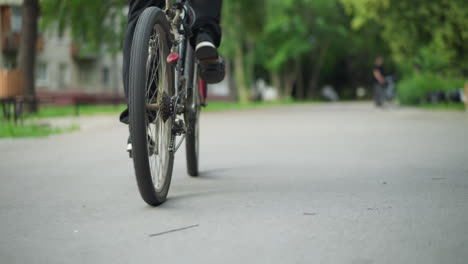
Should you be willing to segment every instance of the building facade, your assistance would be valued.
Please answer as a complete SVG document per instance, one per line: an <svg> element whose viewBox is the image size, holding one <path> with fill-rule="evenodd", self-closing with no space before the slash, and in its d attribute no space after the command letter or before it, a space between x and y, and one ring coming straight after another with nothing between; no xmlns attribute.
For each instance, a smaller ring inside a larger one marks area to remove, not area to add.
<svg viewBox="0 0 468 264"><path fill-rule="evenodd" d="M112 95L123 96L123 87L121 78L122 66L122 53L112 56L103 48L98 52L90 51L85 44L75 44L69 31L61 34L54 30L40 32L37 44L36 75L36 88L38 92L55 94L78 93ZM0 69L14 69L17 65L16 61L19 48L19 40L21 36L21 27L22 21L21 12L22 0L0 0Z"/></svg>

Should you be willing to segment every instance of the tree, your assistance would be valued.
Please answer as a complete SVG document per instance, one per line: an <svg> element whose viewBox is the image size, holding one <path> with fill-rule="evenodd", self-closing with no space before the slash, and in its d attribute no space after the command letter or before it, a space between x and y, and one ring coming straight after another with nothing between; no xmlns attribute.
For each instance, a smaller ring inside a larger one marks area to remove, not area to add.
<svg viewBox="0 0 468 264"><path fill-rule="evenodd" d="M94 51L98 51L103 44L108 50L115 55L121 49L121 45L125 28L126 16L124 9L127 5L127 0L102 0L98 1L92 0L42 0L42 25L45 29L55 27L60 33L70 28L74 41L80 44L85 44Z"/></svg>
<svg viewBox="0 0 468 264"><path fill-rule="evenodd" d="M380 1L366 0L341 0L349 13L353 15L353 28L359 29L369 24L378 24L381 28L381 36L388 44L392 52L392 56L396 62L408 68L414 67L421 71L449 75L459 76L468 75L468 45L468 3L463 0L384 0Z"/></svg>
<svg viewBox="0 0 468 264"><path fill-rule="evenodd" d="M248 102L250 99L250 88L254 80L255 48L257 44L264 25L264 8L265 0L261 0L253 2L249 0L228 0L223 2L223 18L222 22L223 30L222 54L228 58L232 63L237 95L239 102Z"/></svg>
<svg viewBox="0 0 468 264"><path fill-rule="evenodd" d="M350 19L339 0L286 0L240 1L226 0L224 4L223 23L224 38L223 43L223 53L235 62L234 73L236 77L239 91L248 89L254 79L260 77L265 78L271 82L282 99L293 97L300 99L310 98L318 87L326 83L341 86L347 94L353 94L352 88L367 82L374 54L387 52L385 44L381 42L381 38L376 36L377 28L372 24L358 30L351 30Z"/></svg>
<svg viewBox="0 0 468 264"><path fill-rule="evenodd" d="M263 64L271 73L273 86L277 88L280 98L286 99L291 95L294 84L298 79L299 75L302 71L302 56L309 53L312 48L309 38L309 31L305 22L305 17L300 14L304 1L293 1L269 0L269 3L266 14L267 22L264 29L263 40L263 46L259 47L264 51L263 60Z"/></svg>
<svg viewBox="0 0 468 264"><path fill-rule="evenodd" d="M35 89L35 73L36 51L36 47L38 32L38 27L39 5L38 0L24 0L23 4L22 27L22 36L20 41L20 45L18 59L18 67L23 73L23 83L27 96L31 100L28 100L27 109L30 112L37 112L37 105Z"/></svg>
<svg viewBox="0 0 468 264"><path fill-rule="evenodd" d="M308 0L290 1L268 0L267 19L263 36L263 45L258 52L263 53L263 65L271 72L272 80L276 87L280 87L280 95L284 98L290 97L295 89L295 98L304 99L316 89L323 78L325 71L332 72L337 61L347 56L352 52L357 52L353 45L358 37L352 33L349 27L349 20L346 16L339 2L335 0Z"/></svg>

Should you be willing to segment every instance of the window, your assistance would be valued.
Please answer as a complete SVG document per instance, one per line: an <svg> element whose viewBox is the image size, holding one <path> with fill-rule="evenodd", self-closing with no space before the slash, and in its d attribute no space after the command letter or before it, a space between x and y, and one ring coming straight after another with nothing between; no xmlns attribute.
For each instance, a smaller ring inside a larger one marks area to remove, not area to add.
<svg viewBox="0 0 468 264"><path fill-rule="evenodd" d="M110 73L109 68L105 67L107 68L103 68L102 73L102 81L104 85L109 85L110 81Z"/></svg>
<svg viewBox="0 0 468 264"><path fill-rule="evenodd" d="M58 87L58 89L66 89L67 87L67 64L63 63L60 63L59 66Z"/></svg>
<svg viewBox="0 0 468 264"><path fill-rule="evenodd" d="M91 81L92 83L93 75L93 67L92 67L88 64L81 64L79 67L79 81L80 81L82 85L88 85Z"/></svg>
<svg viewBox="0 0 468 264"><path fill-rule="evenodd" d="M4 57L4 67L7 69L15 69L17 66L16 59L14 56L13 58L9 57Z"/></svg>
<svg viewBox="0 0 468 264"><path fill-rule="evenodd" d="M38 63L36 75L36 80L38 83L38 85L43 85L47 84L48 79L47 70L47 64L45 63Z"/></svg>
<svg viewBox="0 0 468 264"><path fill-rule="evenodd" d="M17 6L13 7L12 7L11 26L11 31L14 33L19 33L21 32L22 22L22 12L20 7L15 7Z"/></svg>

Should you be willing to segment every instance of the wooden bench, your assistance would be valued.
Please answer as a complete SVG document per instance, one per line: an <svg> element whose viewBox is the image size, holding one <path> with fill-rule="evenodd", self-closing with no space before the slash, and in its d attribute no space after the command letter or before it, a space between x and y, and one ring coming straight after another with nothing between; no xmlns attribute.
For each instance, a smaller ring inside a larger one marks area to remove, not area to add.
<svg viewBox="0 0 468 264"><path fill-rule="evenodd" d="M10 121L13 116L16 123L19 118L22 111L22 102L24 98L23 75L22 71L14 70L8 70L2 69L0 72L0 104L2 109L3 117Z"/></svg>
<svg viewBox="0 0 468 264"><path fill-rule="evenodd" d="M121 95L105 94L93 94L85 93L77 91L57 92L43 91L39 91L37 95L40 105L52 105L73 106L74 110L74 115L79 116L81 107L87 105L117 105L125 102L125 98Z"/></svg>
<svg viewBox="0 0 468 264"><path fill-rule="evenodd" d="M72 98L75 111L74 111L76 116L79 116L80 111L79 111L81 106L90 105L117 105L123 103L125 103L125 99L121 96L108 95L98 94L93 95L87 94L81 94L77 95Z"/></svg>

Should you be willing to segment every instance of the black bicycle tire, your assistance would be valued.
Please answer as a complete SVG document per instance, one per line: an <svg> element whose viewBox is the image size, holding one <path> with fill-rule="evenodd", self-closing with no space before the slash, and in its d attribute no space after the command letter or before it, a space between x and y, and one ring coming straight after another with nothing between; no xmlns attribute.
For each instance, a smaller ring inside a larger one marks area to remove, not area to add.
<svg viewBox="0 0 468 264"><path fill-rule="evenodd" d="M165 50L164 54L160 55L162 63L166 63L166 59L171 45L169 36L170 26L163 11L156 7L148 7L141 15L138 21L135 31L132 44L129 77L129 96L130 132L132 143L132 152L136 179L139 191L142 198L146 203L152 206L157 206L165 201L169 190L172 174L174 158L173 154L169 155L169 161L167 165L167 174L164 184L158 193L153 183L148 158L147 145L146 102L146 91L145 91L147 79L146 74L146 63L148 56L149 40L154 28L158 25L161 27L164 35L160 45L165 45ZM168 65L166 74L169 74L168 83L169 89L171 97L174 92L174 75L172 67Z"/></svg>

